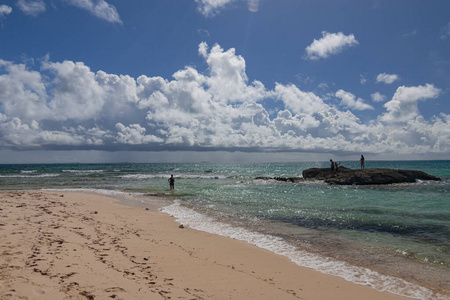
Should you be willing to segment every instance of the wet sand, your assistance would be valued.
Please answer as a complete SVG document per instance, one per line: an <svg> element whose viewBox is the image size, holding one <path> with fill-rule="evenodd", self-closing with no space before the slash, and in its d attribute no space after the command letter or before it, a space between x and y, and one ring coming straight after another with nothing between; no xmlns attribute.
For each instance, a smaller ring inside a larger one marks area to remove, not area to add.
<svg viewBox="0 0 450 300"><path fill-rule="evenodd" d="M243 242L186 228L180 228L173 218L158 211L121 205L117 199L97 195L34 191L9 191L0 193L0 299L218 299L385 299L411 299L375 290L370 287L350 283L341 278L323 274L313 270L300 267L286 258Z"/></svg>

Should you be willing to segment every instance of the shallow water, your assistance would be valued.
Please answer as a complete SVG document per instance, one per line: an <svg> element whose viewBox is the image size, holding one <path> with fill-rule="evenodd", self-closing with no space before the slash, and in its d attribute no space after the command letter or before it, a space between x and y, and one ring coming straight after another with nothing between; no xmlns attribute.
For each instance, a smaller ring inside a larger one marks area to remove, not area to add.
<svg viewBox="0 0 450 300"><path fill-rule="evenodd" d="M68 164L32 165L0 165L0 189L69 189L95 191L110 194L128 195L143 205L152 203L156 197L176 202L165 208L167 212L176 216L184 223L202 230L212 230L216 233L231 236L237 234L240 238L252 243L264 241L263 245L257 245L288 256L299 264L344 277L352 281L419 298L437 298L429 293L393 280L384 276L401 277L413 283L437 290L450 290L448 279L450 274L450 161L439 161L371 162L367 161L366 168L391 168L420 170L442 178L439 182L422 182L381 186L330 186L320 182L290 183L253 179L259 176L300 176L303 170L312 167L328 167L327 163L218 164L214 163L187 164ZM169 191L168 179L171 173L176 179L174 192ZM345 167L358 168L358 162L341 162ZM363 267L366 272L354 267ZM376 270L376 276L369 271Z"/></svg>

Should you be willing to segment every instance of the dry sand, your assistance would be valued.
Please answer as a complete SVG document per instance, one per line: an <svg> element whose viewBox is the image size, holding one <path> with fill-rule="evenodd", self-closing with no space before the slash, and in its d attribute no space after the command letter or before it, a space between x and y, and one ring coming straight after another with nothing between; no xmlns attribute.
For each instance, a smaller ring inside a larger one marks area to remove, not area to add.
<svg viewBox="0 0 450 300"><path fill-rule="evenodd" d="M169 216L159 212L121 205L118 200L98 195L33 191L0 192L0 299L127 299L310 299L365 299L411 299L377 291L370 287L353 284L341 278L322 274L313 270L297 266L286 258L243 242L186 228L182 228Z"/></svg>

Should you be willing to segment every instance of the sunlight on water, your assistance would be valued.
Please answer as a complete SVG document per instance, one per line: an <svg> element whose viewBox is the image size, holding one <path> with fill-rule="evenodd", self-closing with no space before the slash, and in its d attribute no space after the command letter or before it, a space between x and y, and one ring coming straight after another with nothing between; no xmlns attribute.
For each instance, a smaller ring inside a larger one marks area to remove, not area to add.
<svg viewBox="0 0 450 300"><path fill-rule="evenodd" d="M315 167L328 167L327 162L252 164L248 163L232 164L205 163L193 164L96 164L0 165L0 189L60 189L98 192L114 196L134 195L139 197L139 201L151 203L153 197L177 200L180 207L204 216L206 220L220 221L255 233L270 235L287 243L292 247L331 259L336 259L385 273L407 278L414 268L432 268L425 272L418 272L419 280L428 286L449 286L444 278L448 277L450 265L450 202L448 198L450 191L450 161L377 162L368 161L365 168L389 168L421 170L433 175L442 177L443 181L379 186L330 186L321 182L288 183L269 180L256 180L255 177L300 177L304 169ZM171 173L175 178L175 191L169 191L168 179ZM346 167L359 168L358 162L340 162Z"/></svg>

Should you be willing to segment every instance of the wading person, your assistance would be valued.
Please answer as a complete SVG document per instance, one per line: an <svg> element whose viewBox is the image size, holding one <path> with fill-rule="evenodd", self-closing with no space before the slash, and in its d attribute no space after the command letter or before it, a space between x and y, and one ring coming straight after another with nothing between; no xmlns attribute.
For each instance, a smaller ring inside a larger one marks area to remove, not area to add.
<svg viewBox="0 0 450 300"><path fill-rule="evenodd" d="M174 184L175 180L172 174L171 177L168 179L171 191L172 190L174 190Z"/></svg>

